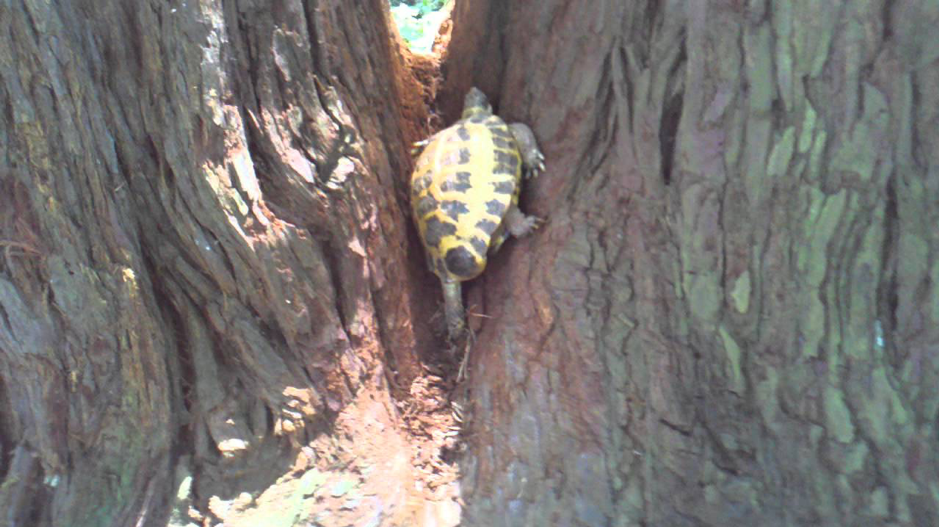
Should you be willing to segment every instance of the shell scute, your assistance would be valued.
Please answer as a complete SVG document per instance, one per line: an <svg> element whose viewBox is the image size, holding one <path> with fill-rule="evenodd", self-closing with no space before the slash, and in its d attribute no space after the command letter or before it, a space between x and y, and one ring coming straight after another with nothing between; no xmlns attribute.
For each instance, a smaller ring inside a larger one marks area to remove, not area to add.
<svg viewBox="0 0 939 527"><path fill-rule="evenodd" d="M433 135L417 160L412 178L412 208L421 237L436 274L448 281L464 281L475 277L485 269L488 251L502 242L502 224L508 208L517 202L521 179L521 158L518 147L509 128L500 117L483 112L478 112Z"/></svg>

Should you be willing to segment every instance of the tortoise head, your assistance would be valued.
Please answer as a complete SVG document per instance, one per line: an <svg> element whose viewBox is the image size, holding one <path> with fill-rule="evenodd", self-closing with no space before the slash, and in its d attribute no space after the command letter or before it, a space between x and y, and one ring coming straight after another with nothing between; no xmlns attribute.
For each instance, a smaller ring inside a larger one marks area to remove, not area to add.
<svg viewBox="0 0 939 527"><path fill-rule="evenodd" d="M482 91L475 87L471 87L465 97L464 102L464 108L462 118L467 119L476 115L492 115L492 109L487 97Z"/></svg>

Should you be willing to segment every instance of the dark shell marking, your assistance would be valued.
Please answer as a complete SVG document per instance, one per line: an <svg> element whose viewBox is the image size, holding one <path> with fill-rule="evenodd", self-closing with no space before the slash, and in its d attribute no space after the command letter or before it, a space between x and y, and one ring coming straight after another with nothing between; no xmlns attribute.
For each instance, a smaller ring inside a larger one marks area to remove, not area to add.
<svg viewBox="0 0 939 527"><path fill-rule="evenodd" d="M469 163L471 159L471 151L467 148L460 148L459 150L451 151L440 160L440 165L443 167L447 167L457 165L464 165Z"/></svg>
<svg viewBox="0 0 939 527"><path fill-rule="evenodd" d="M509 206L505 202L498 200L489 200L486 204L488 214L490 214L501 218Z"/></svg>
<svg viewBox="0 0 939 527"><path fill-rule="evenodd" d="M476 236L469 240L474 249L480 257L485 257L488 250L488 242L481 238Z"/></svg>
<svg viewBox="0 0 939 527"><path fill-rule="evenodd" d="M504 149L510 149L514 147L513 142L509 139L502 137L498 136L494 134L492 138L492 142L496 147Z"/></svg>
<svg viewBox="0 0 939 527"><path fill-rule="evenodd" d="M459 201L447 200L440 203L441 210L450 218L459 223L459 218L461 214L465 214L469 212L469 210L466 204Z"/></svg>
<svg viewBox="0 0 939 527"><path fill-rule="evenodd" d="M482 219L477 222L476 228L483 232L487 238L492 236L492 235L498 227L498 224L490 220L486 219Z"/></svg>
<svg viewBox="0 0 939 527"><path fill-rule="evenodd" d="M497 150L495 152L495 157L496 163L501 164L511 164L517 161L517 157L511 153Z"/></svg>
<svg viewBox="0 0 939 527"><path fill-rule="evenodd" d="M434 216L433 216L426 220L426 228L424 236L425 242L430 246L435 247L439 246L442 239L447 236L451 236L455 234L457 230L456 225L448 222L446 223Z"/></svg>
<svg viewBox="0 0 939 527"><path fill-rule="evenodd" d="M412 183L412 195L416 197L428 189L432 182L432 178L429 174L425 174L415 179Z"/></svg>
<svg viewBox="0 0 939 527"><path fill-rule="evenodd" d="M446 267L449 272L458 277L467 278L474 277L479 272L480 264L471 252L466 247L458 246L448 250L445 257Z"/></svg>
<svg viewBox="0 0 939 527"><path fill-rule="evenodd" d="M519 160L517 156L510 153L496 150L495 153L495 159L497 164L493 171L496 174L515 175L519 167Z"/></svg>
<svg viewBox="0 0 939 527"><path fill-rule="evenodd" d="M514 147L514 137L507 127L504 126L504 124L500 124L500 125L496 127L492 126L489 127L490 132L494 137L513 142Z"/></svg>
<svg viewBox="0 0 939 527"><path fill-rule="evenodd" d="M493 192L503 194L514 194L517 186L514 181L501 181L493 183Z"/></svg>
<svg viewBox="0 0 939 527"><path fill-rule="evenodd" d="M442 192L455 192L464 193L472 187L471 180L471 173L467 172L459 172L454 175L455 180L449 179L441 184L440 188Z"/></svg>
<svg viewBox="0 0 939 527"><path fill-rule="evenodd" d="M418 218L422 218L437 209L439 205L438 201L430 194L426 194L418 201L416 209Z"/></svg>

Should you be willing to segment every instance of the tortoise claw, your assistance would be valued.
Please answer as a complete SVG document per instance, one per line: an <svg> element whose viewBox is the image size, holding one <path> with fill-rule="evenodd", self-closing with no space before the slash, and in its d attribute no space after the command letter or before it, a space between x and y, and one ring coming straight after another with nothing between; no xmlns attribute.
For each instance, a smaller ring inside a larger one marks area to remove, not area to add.
<svg viewBox="0 0 939 527"><path fill-rule="evenodd" d="M528 169L525 174L525 179L530 179L534 178L538 176L540 172L545 172L545 166L543 162L539 162L538 164Z"/></svg>
<svg viewBox="0 0 939 527"><path fill-rule="evenodd" d="M538 176L539 172L543 172L547 169L544 162L545 158L544 155L539 151L535 151L535 159L530 169L527 174L528 178L533 178Z"/></svg>
<svg viewBox="0 0 939 527"><path fill-rule="evenodd" d="M430 138L412 143L411 154L416 156L422 152L425 147L429 144Z"/></svg>

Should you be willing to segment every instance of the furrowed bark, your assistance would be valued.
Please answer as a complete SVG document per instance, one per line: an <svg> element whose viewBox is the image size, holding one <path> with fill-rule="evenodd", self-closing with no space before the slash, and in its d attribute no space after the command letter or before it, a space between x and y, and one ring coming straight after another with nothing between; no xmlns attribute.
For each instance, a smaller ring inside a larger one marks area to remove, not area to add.
<svg viewBox="0 0 939 527"><path fill-rule="evenodd" d="M929 525L939 520L935 483L937 377L934 273L935 231L935 105L938 50L928 42L927 20L936 21L937 8L914 2L828 5L806 2L756 4L645 2L599 6L591 2L475 3L455 11L468 20L489 9L504 9L504 23L468 28L455 18L450 63L473 66L454 85L493 83L501 116L530 123L546 153L549 170L527 190L525 208L550 219L535 237L508 244L471 295L483 296L486 314L469 375L470 453L464 467L468 525ZM505 74L492 81L483 53L487 42L501 42Z"/></svg>
<svg viewBox="0 0 939 527"><path fill-rule="evenodd" d="M7 525L164 525L171 508L181 525L190 504L223 520L229 489L267 485L297 462L295 446L318 437L362 433L347 426L350 405L386 426L393 423L387 380L404 391L419 372L416 352L429 331L411 324L427 310L416 298L419 258L409 256L408 217L399 204L400 175L410 169L406 145L419 135L397 106L406 77L388 26L387 9L378 0L364 3L291 1L265 7L248 2L122 2L8 3L0 7L0 121L0 159L3 263L0 275L0 439L4 479L0 493ZM390 426L385 440L406 450L405 438ZM386 504L389 519L405 507L402 502ZM326 459L332 451L323 447L307 457Z"/></svg>

